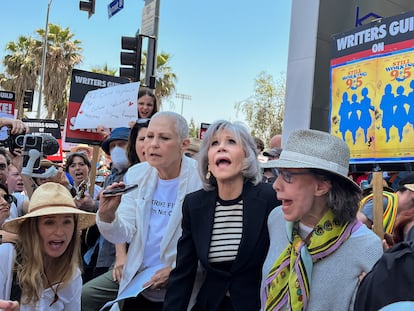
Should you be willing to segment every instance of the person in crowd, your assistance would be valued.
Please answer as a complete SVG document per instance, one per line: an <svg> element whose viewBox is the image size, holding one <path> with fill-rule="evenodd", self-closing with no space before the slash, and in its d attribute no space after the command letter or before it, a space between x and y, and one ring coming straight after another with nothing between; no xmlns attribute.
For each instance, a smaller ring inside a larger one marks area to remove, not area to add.
<svg viewBox="0 0 414 311"><path fill-rule="evenodd" d="M92 161L93 153L93 148L90 146L86 144L79 144L71 148L70 149L70 153L84 153L88 157L89 161Z"/></svg>
<svg viewBox="0 0 414 311"><path fill-rule="evenodd" d="M196 138L190 138L190 143L187 149L184 154L188 157L194 158L198 153L200 148L200 139Z"/></svg>
<svg viewBox="0 0 414 311"><path fill-rule="evenodd" d="M8 190L4 184L0 184L0 228L7 221L17 217L11 217L11 207L14 200L13 196L8 193ZM18 240L16 235L0 229L0 244L14 243ZM0 264L0 271L4 271L4 265L2 268L2 264ZM0 250L0 258L7 258L2 256L2 250Z"/></svg>
<svg viewBox="0 0 414 311"><path fill-rule="evenodd" d="M149 119L158 112L157 101L153 91L149 88L145 87L141 87L138 93L138 119Z"/></svg>
<svg viewBox="0 0 414 311"><path fill-rule="evenodd" d="M382 244L380 239L356 218L360 199L360 187L348 177L349 159L350 152L346 143L339 138L328 133L315 130L296 130L291 133L278 160L274 160L273 164L278 170L278 176L273 186L282 205L271 212L268 221L270 237L270 247L263 267L262 284L262 310L349 310L353 305L353 296L359 283L359 276L369 271L382 254Z"/></svg>
<svg viewBox="0 0 414 311"><path fill-rule="evenodd" d="M383 217L383 224L385 233L392 234L397 215L402 212L414 208L414 187L410 187L409 185L414 183L414 173L410 173L400 180L399 188L395 193L390 189L384 189L383 194L383 208L384 212ZM360 205L361 206L357 216L368 228L372 228L373 222L373 193L371 192L362 198Z"/></svg>
<svg viewBox="0 0 414 311"><path fill-rule="evenodd" d="M264 144L263 140L258 137L253 137L256 147L255 149L256 153L257 156L261 154L264 150Z"/></svg>
<svg viewBox="0 0 414 311"><path fill-rule="evenodd" d="M256 156L255 143L244 124L225 121L218 121L209 126L203 138L200 150L198 171L203 182L203 189L186 196L183 205L182 235L177 245L177 261L175 269L171 273L163 310L186 310L190 300L199 260L203 269L205 278L196 299L196 304L193 310L257 310L261 307L259 294L261 275L260 271L266 255L269 244L267 225L267 218L271 210L279 204L270 184L261 183L261 173Z"/></svg>
<svg viewBox="0 0 414 311"><path fill-rule="evenodd" d="M86 282L108 271L115 259L115 245L106 240L100 235L97 227L95 226L89 228L86 238L86 243L89 248L83 257L86 265L85 266L83 278L84 282ZM101 148L107 155L111 157L111 173L106 178L103 187L105 188L112 183L121 181L130 165L126 150L130 133L130 129L126 127L120 127L113 130L107 139L103 141Z"/></svg>
<svg viewBox="0 0 414 311"><path fill-rule="evenodd" d="M76 192L75 199L76 205L81 209L86 211L95 212L98 206L95 200L96 200L101 190L101 188L97 186L94 187L94 191L93 195L89 194L88 189L90 185L89 177L91 168L91 164L86 154L82 152L77 153L71 153L66 159L66 163L65 170L69 173L73 180L73 187L69 190L75 194Z"/></svg>
<svg viewBox="0 0 414 311"><path fill-rule="evenodd" d="M0 184L6 185L7 183L8 172L8 168L11 163L10 159L8 155L8 151L3 147L0 147Z"/></svg>
<svg viewBox="0 0 414 311"><path fill-rule="evenodd" d="M272 136L269 142L269 146L272 150L274 148L278 149L281 149L282 147L282 136L281 134L277 134L273 136Z"/></svg>
<svg viewBox="0 0 414 311"><path fill-rule="evenodd" d="M401 231L409 230L403 233L404 237L402 241L396 242L393 246L386 250L381 258L376 263L372 269L363 279L357 290L354 307L354 311L399 310L413 310L414 302L414 293L412 289L414 285L414 274L412 268L414 264L414 231L412 217L410 222L402 223L398 222L395 229L401 228ZM404 308L402 304L408 301L412 303ZM404 212L411 212L412 216L412 210L407 210L398 215L398 219Z"/></svg>
<svg viewBox="0 0 414 311"><path fill-rule="evenodd" d="M197 161L183 155L189 143L188 135L189 131L186 120L179 114L172 112L165 111L157 113L151 118L145 139L145 155L147 162L137 164L130 168L125 176L125 185L138 184L138 188L121 196L101 197L97 218L97 224L102 235L113 243L130 243L119 289L119 294L130 287L133 278L141 278L148 273L150 277L144 280L144 287L148 289L134 288L138 296L133 299L126 299L122 310L161 310L165 293L165 287L168 282L170 272L175 263L177 241L181 233L180 227L182 215L181 210L182 203L186 194L201 188L201 182L196 172ZM120 188L124 187L124 183L113 183L108 189ZM114 304L115 309L119 306Z"/></svg>
<svg viewBox="0 0 414 311"><path fill-rule="evenodd" d="M16 211L16 215L13 217L18 217L23 215L27 210L28 202L29 198L25 192L24 184L22 176L20 172L17 167L12 164L10 164L8 168L8 173L7 182L8 192L13 195L15 199Z"/></svg>
<svg viewBox="0 0 414 311"><path fill-rule="evenodd" d="M80 302L81 278L79 257L80 247L78 230L84 229L93 224L97 215L93 213L85 212L77 208L69 191L62 185L52 182L48 182L38 187L34 192L30 200L28 213L23 216L6 222L3 226L4 230L17 234L19 238L16 245L16 256L9 254L14 260L5 279L0 280L0 284L7 284L6 297L0 297L7 300L19 301L21 310L80 310ZM2 258L2 263L9 262L9 258Z"/></svg>
<svg viewBox="0 0 414 311"><path fill-rule="evenodd" d="M146 162L145 155L144 142L146 135L147 129L149 124L149 120L141 122L137 122L132 126L127 148L127 155L131 166L141 162Z"/></svg>
<svg viewBox="0 0 414 311"><path fill-rule="evenodd" d="M119 285L122 277L122 271L125 264L127 251L127 243L115 244L116 252L115 262L112 267L105 273L84 284L82 290L82 311L94 311L101 308L106 302L114 300L117 297ZM133 165L138 163L145 162L144 141L149 121L137 122L132 127L127 146L127 150L129 162Z"/></svg>

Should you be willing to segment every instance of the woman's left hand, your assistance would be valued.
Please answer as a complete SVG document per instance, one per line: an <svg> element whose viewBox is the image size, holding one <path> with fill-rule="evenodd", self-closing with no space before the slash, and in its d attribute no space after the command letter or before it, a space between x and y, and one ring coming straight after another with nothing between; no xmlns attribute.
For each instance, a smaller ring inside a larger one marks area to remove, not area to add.
<svg viewBox="0 0 414 311"><path fill-rule="evenodd" d="M166 267L164 268L159 270L153 275L149 281L144 284L143 283L143 287L147 287L147 286L151 285L151 289L159 289L164 288L166 287L168 283L169 275L172 269L171 267Z"/></svg>

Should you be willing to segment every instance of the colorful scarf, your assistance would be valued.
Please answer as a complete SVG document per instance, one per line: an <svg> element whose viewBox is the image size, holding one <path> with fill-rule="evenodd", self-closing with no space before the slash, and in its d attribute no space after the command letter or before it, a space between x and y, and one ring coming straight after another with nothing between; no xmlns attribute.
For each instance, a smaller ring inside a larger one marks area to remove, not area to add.
<svg viewBox="0 0 414 311"><path fill-rule="evenodd" d="M383 214L383 226L385 233L392 234L393 232L394 227L396 219L398 207L398 195L395 193L384 191L383 191L382 195L384 199L386 197L387 205ZM366 203L367 201L372 200L373 200L373 193L371 193L363 198L360 203L360 211Z"/></svg>
<svg viewBox="0 0 414 311"><path fill-rule="evenodd" d="M303 242L298 233L298 223L287 222L286 226L289 244L273 265L265 281L262 300L266 311L272 310L279 310L285 306L290 310L306 310L308 303L309 296L313 263L326 257L339 248L349 237L354 232L361 226L361 222L357 220L344 225L340 225L334 221L334 215L330 208Z"/></svg>

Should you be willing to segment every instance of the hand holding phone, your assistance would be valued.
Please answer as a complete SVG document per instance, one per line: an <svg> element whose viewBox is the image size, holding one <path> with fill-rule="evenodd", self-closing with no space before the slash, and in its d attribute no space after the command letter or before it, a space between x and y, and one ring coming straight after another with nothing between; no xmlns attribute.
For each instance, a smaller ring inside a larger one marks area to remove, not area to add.
<svg viewBox="0 0 414 311"><path fill-rule="evenodd" d="M107 190L104 190L101 194L105 197L116 196L124 194L133 190L137 188L138 186L138 184L132 184L130 185L125 185L125 187L120 187Z"/></svg>

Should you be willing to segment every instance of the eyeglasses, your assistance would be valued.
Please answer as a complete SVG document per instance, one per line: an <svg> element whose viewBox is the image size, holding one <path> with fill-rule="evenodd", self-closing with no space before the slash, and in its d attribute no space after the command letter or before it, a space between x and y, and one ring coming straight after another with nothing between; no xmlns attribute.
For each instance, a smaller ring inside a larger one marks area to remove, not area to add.
<svg viewBox="0 0 414 311"><path fill-rule="evenodd" d="M268 183L273 184L277 177L278 176L274 176L268 177L264 175L263 174L262 181L264 183Z"/></svg>
<svg viewBox="0 0 414 311"><path fill-rule="evenodd" d="M277 169L276 168L277 175L282 177L285 182L290 184L291 183L292 183L293 176L298 175L308 175L313 173L309 171L301 172L293 172Z"/></svg>
<svg viewBox="0 0 414 311"><path fill-rule="evenodd" d="M2 196L5 201L9 204L13 203L15 200L14 196L9 194L5 194Z"/></svg>
<svg viewBox="0 0 414 311"><path fill-rule="evenodd" d="M5 170L7 168L7 164L3 163L0 163L0 170Z"/></svg>

